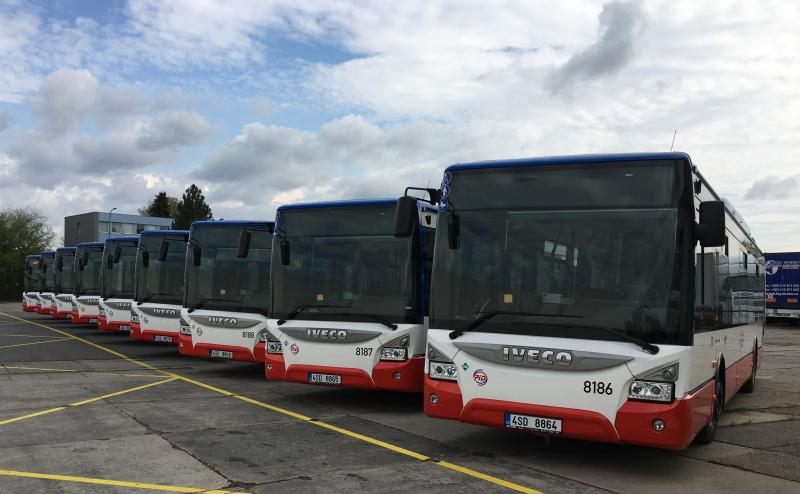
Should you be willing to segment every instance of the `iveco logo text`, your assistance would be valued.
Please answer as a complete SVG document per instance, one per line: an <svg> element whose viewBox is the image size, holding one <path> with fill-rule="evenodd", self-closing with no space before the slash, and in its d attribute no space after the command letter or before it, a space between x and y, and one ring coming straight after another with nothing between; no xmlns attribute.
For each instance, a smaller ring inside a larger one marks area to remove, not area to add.
<svg viewBox="0 0 800 494"><path fill-rule="evenodd" d="M221 326L233 326L237 324L238 320L232 317L208 316L207 322L210 324L213 324Z"/></svg>
<svg viewBox="0 0 800 494"><path fill-rule="evenodd" d="M567 351L555 350L544 350L535 348L515 347L503 347L503 360L514 362L527 362L531 364L540 365L549 365L568 366L572 365L573 357L572 353Z"/></svg>
<svg viewBox="0 0 800 494"><path fill-rule="evenodd" d="M307 335L310 340L338 340L343 341L347 339L347 330L331 329L307 329Z"/></svg>
<svg viewBox="0 0 800 494"><path fill-rule="evenodd" d="M173 316L177 316L178 315L178 311L174 309L156 308L152 310L155 315Z"/></svg>

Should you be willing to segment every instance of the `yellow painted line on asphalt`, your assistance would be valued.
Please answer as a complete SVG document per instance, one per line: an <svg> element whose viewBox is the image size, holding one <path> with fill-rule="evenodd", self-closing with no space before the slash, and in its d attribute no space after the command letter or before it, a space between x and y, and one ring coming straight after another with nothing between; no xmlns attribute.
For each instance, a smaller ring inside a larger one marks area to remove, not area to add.
<svg viewBox="0 0 800 494"><path fill-rule="evenodd" d="M74 476L50 474L22 471L0 469L0 475L11 477L18 477L81 483L103 485L117 487L123 487L159 491L185 493L224 494L233 494L234 491L177 486L171 486L138 482L125 481Z"/></svg>
<svg viewBox="0 0 800 494"><path fill-rule="evenodd" d="M167 383L175 380L178 378L170 378L164 380L139 386L111 393L69 404L69 406L75 407L91 403L113 397L133 392Z"/></svg>
<svg viewBox="0 0 800 494"><path fill-rule="evenodd" d="M3 349L17 347L34 345L41 344L56 342L68 340L70 338L59 338L57 339L53 339L49 340L32 342L15 344L7 345L0 346L0 349Z"/></svg>
<svg viewBox="0 0 800 494"><path fill-rule="evenodd" d="M106 394L66 405L45 410L13 418L0 421L0 426L23 420L32 418L68 409L70 407L76 407L96 402L108 398L125 394L174 381L179 378L170 378L168 379L119 391Z"/></svg>
<svg viewBox="0 0 800 494"><path fill-rule="evenodd" d="M138 377L161 378L165 375L128 373L122 372L111 372L91 370L72 369L43 368L39 367L17 366L2 364L0 366L7 369L43 371L38 374L47 373L80 373L91 374L108 375L124 377Z"/></svg>
<svg viewBox="0 0 800 494"><path fill-rule="evenodd" d="M425 461L435 465L515 491L530 494L542 494L540 491L465 467L432 458L426 455L412 451L390 443L345 429L283 408L272 405L244 396L183 376L159 369L149 364L134 359L108 348L85 339L48 326L0 312L0 314L27 323L39 326L59 333L88 344L98 349L105 351L134 364L162 373L166 375L254 405L267 409L340 433L344 435L421 461Z"/></svg>
<svg viewBox="0 0 800 494"><path fill-rule="evenodd" d="M36 338L50 338L52 339L53 337L49 335L45 336L46 335L35 335L13 334L9 334L0 332L0 337L15 337Z"/></svg>
<svg viewBox="0 0 800 494"><path fill-rule="evenodd" d="M0 421L0 426L23 420L24 420L56 412L61 411L66 409L66 406L61 406L25 415L13 418Z"/></svg>

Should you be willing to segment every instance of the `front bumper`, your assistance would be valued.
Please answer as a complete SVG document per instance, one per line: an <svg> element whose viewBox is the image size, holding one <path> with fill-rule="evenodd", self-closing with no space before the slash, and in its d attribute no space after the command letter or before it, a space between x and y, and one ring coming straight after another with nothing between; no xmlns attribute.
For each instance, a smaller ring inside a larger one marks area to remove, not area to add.
<svg viewBox="0 0 800 494"><path fill-rule="evenodd" d="M428 379L426 375L424 390L424 412L429 416L500 428L505 427L505 412L544 417L560 418L563 422L561 436L569 438L621 444L633 444L666 449L681 450L686 448L710 418L713 402L713 381L709 382L693 394L669 403L656 403L627 401L619 408L613 423L600 413L586 410L477 398L464 405L458 383ZM664 421L666 427L661 431L656 431L651 424L657 419ZM437 397L436 405L431 402L432 393Z"/></svg>
<svg viewBox="0 0 800 494"><path fill-rule="evenodd" d="M227 351L233 353L233 359L223 359L244 362L264 362L264 343L257 343L253 351L245 347L204 343L193 344L192 336L180 334L179 339L179 351L182 355L206 358L210 358L210 351L213 350Z"/></svg>
<svg viewBox="0 0 800 494"><path fill-rule="evenodd" d="M170 338L172 345L179 345L179 334L176 332L172 332L155 330L143 329L140 323L132 323L129 324L131 328L130 335L131 339L147 342L155 342L155 336L161 336ZM168 342L160 341L157 343L166 343Z"/></svg>
<svg viewBox="0 0 800 494"><path fill-rule="evenodd" d="M413 357L401 362L380 361L372 368L372 376L362 369L314 365L292 364L286 369L282 378L279 375L284 356L280 356L280 362L270 354L268 362L273 364L271 369L265 371L268 378L275 380L283 380L301 383L308 383L308 373L316 373L340 375L342 379L340 387L364 389L375 389L408 392L419 392L423 388L424 364L424 357Z"/></svg>

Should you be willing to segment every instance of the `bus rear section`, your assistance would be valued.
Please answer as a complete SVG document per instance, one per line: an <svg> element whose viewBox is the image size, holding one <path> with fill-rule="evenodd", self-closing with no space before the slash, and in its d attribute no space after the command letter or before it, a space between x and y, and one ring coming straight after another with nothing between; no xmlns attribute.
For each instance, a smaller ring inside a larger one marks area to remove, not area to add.
<svg viewBox="0 0 800 494"><path fill-rule="evenodd" d="M265 374L271 380L286 380L300 383L370 389L379 389L414 392L422 390L428 286L436 211L413 202L413 215L407 216L413 224L402 238L394 237L394 222L397 199L290 205L279 207L273 255L272 286L273 314L269 322Z"/></svg>
<svg viewBox="0 0 800 494"><path fill-rule="evenodd" d="M54 305L54 310L51 315L54 319L71 319L73 306L73 295L75 276L75 259L76 247L61 247L56 249L55 264Z"/></svg>
<svg viewBox="0 0 800 494"><path fill-rule="evenodd" d="M650 154L566 157L456 165L445 171L434 261L431 316L426 357L424 407L426 415L541 435L683 450L696 438L705 443L712 439L726 402L739 390L752 391L762 354L764 308L753 301L763 294L763 257L742 220L717 197L683 152Z"/></svg>
<svg viewBox="0 0 800 494"><path fill-rule="evenodd" d="M182 355L251 362L264 362L265 333L269 306L269 283L273 222L259 221L199 221L192 224L186 263L186 284L184 305L181 311L179 351Z"/></svg>
<svg viewBox="0 0 800 494"><path fill-rule="evenodd" d="M40 255L28 255L26 260L23 283L23 289L22 310L25 312L36 312L39 302L38 294L40 285L39 274L39 263Z"/></svg>
<svg viewBox="0 0 800 494"><path fill-rule="evenodd" d="M778 320L800 322L800 252L785 252L781 253L765 253L766 287L766 305L767 317Z"/></svg>
<svg viewBox="0 0 800 494"><path fill-rule="evenodd" d="M75 264L75 280L71 322L75 324L99 324L99 302L102 283L101 277L103 261L104 242L87 242L76 245Z"/></svg>
<svg viewBox="0 0 800 494"><path fill-rule="evenodd" d="M101 277L101 291L99 305L99 316L98 327L104 331L115 332L128 332L131 328L131 309L135 287L135 268L138 237L114 237L106 240L104 244Z"/></svg>
<svg viewBox="0 0 800 494"><path fill-rule="evenodd" d="M131 328L130 337L136 340L179 345L180 315L183 298L184 272L189 231L171 230L142 231L139 239L136 262L136 278L135 301L131 309Z"/></svg>
<svg viewBox="0 0 800 494"><path fill-rule="evenodd" d="M54 305L55 273L55 251L43 251L40 255L40 260L38 273L39 283L39 291L37 295L39 302L36 308L37 314L51 315L55 309Z"/></svg>

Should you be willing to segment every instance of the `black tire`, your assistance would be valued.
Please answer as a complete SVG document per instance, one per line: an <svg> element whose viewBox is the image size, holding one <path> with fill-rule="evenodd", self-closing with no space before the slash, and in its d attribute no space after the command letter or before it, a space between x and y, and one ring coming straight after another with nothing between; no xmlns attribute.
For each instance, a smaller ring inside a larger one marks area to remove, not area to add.
<svg viewBox="0 0 800 494"><path fill-rule="evenodd" d="M721 361L714 383L716 399L713 406L712 414L709 421L698 434L695 441L699 444L708 444L712 442L718 429L719 420L724 410L725 402L725 394L724 371L724 365Z"/></svg>
<svg viewBox="0 0 800 494"><path fill-rule="evenodd" d="M747 393L752 393L755 389L755 384L757 368L758 361L757 360L757 343L754 343L752 362L752 366L751 377L742 387L740 392Z"/></svg>

